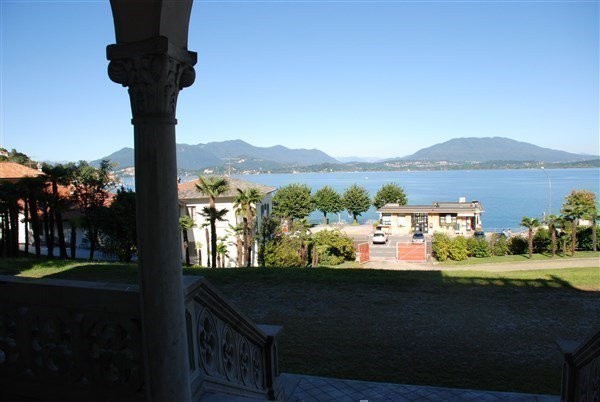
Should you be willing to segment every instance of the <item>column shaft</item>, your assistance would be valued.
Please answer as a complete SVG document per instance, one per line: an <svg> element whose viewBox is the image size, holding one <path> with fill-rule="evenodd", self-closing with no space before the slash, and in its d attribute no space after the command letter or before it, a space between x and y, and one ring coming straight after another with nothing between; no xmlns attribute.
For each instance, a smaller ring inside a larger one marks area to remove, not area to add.
<svg viewBox="0 0 600 402"><path fill-rule="evenodd" d="M152 401L190 401L189 367L188 363L182 276L181 251L178 221L178 209L175 140L175 126L171 124L157 123L150 124L136 122L134 131L135 149L137 226L139 253L139 278L146 361L147 362L146 379L147 393Z"/></svg>

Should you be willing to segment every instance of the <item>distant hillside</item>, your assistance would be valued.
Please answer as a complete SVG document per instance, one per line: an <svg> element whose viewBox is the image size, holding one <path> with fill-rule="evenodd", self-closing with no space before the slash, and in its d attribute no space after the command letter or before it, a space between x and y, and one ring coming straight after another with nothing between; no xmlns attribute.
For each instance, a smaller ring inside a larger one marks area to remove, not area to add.
<svg viewBox="0 0 600 402"><path fill-rule="evenodd" d="M229 141L215 142L207 143L202 146L203 149L222 159L232 157L232 158L245 157L259 159L287 164L296 164L304 166L323 163L337 163L338 161L320 150L314 149L292 149L279 145L268 147L257 147L240 140L231 140Z"/></svg>
<svg viewBox="0 0 600 402"><path fill-rule="evenodd" d="M385 159L386 158L370 157L349 156L345 157L337 157L336 155L335 160L336 158L339 162L346 163L354 162L367 163L373 163L381 161Z"/></svg>
<svg viewBox="0 0 600 402"><path fill-rule="evenodd" d="M177 164L179 168L184 169L195 170L202 169L207 167L219 165L223 163L221 159L204 150L199 146L183 144L177 144L176 148ZM121 169L134 166L134 149L126 147L100 159L102 159L108 159L112 163L116 164L117 169ZM100 160L91 161L91 165L99 165Z"/></svg>
<svg viewBox="0 0 600 402"><path fill-rule="evenodd" d="M281 146L265 147L257 147L240 140L216 142L195 145L183 144L177 144L176 150L178 169L196 170L228 164L229 158L259 160L265 161L265 166L269 163L306 166L315 164L330 163L338 163L338 161L321 151L314 149L292 149ZM134 156L132 148L124 148L100 159L107 159L116 164L118 169L134 166ZM94 164L99 164L100 160L90 162Z"/></svg>
<svg viewBox="0 0 600 402"><path fill-rule="evenodd" d="M501 137L493 137L473 138L460 138L454 139L422 149L411 155L393 160L450 161L456 162L475 161L483 162L494 161L523 161L556 162L573 162L594 159L587 155L577 154L540 147L532 144Z"/></svg>
<svg viewBox="0 0 600 402"><path fill-rule="evenodd" d="M91 161L90 164L95 166L99 166L101 160L106 159L115 164L118 169L134 166L134 148L125 147L109 155L97 160Z"/></svg>

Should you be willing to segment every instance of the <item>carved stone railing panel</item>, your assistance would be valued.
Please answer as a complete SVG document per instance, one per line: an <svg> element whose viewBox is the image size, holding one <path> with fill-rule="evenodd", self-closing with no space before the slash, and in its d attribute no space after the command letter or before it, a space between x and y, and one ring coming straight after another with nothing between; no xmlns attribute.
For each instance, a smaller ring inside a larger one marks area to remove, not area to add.
<svg viewBox="0 0 600 402"><path fill-rule="evenodd" d="M0 276L0 400L32 399L70 401L135 401L144 399L144 385L139 294L137 286L58 280L38 280ZM277 352L275 338L280 327L255 325L221 295L203 278L185 276L185 303L190 369L193 399L200 400L205 392L220 392L266 399L279 399L282 395L278 387Z"/></svg>
<svg viewBox="0 0 600 402"><path fill-rule="evenodd" d="M562 350L564 357L561 398L562 401L570 402L574 401L581 402L593 401L595 402L600 401L600 331L583 343L564 341L559 341L559 345Z"/></svg>
<svg viewBox="0 0 600 402"><path fill-rule="evenodd" d="M230 303L203 278L185 277L185 298L186 316L190 318L188 331L195 339L189 352L193 361L191 378L193 395L199 395L208 391L225 392L239 395L269 399L278 399L281 395L278 389L277 355L275 337L281 327L257 326Z"/></svg>
<svg viewBox="0 0 600 402"><path fill-rule="evenodd" d="M136 290L128 286L99 284L70 281L34 281L0 276L0 399L22 397L39 398L45 400L74 400L81 398L88 400L142 400L144 396L138 295Z"/></svg>

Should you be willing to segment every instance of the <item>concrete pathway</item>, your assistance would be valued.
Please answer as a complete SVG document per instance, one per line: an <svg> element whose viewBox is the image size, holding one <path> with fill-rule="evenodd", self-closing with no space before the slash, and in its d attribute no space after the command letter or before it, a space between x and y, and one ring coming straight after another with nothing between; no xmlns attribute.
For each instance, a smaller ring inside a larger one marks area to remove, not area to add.
<svg viewBox="0 0 600 402"><path fill-rule="evenodd" d="M542 269L576 268L581 267L596 267L600 268L600 257L596 258L570 258L566 257L562 258L543 260L538 260L518 262L511 262L469 265L462 265L436 266L445 270L481 270L494 272L499 271L533 270Z"/></svg>
<svg viewBox="0 0 600 402"><path fill-rule="evenodd" d="M350 402L368 402L391 401L395 402L410 401L501 401L528 402L556 402L560 400L559 396L476 390L422 386L347 380L284 373L281 377L281 383L284 389L286 402L327 402L331 401Z"/></svg>
<svg viewBox="0 0 600 402"><path fill-rule="evenodd" d="M441 265L437 263L418 263L387 260L374 260L362 265L361 267L367 269L411 270L456 271L462 270L483 271L495 272L529 270L555 269L570 268L593 267L598 267L600 276L600 257L596 258L561 258L553 260L540 260L517 262L509 262L482 264L464 265Z"/></svg>

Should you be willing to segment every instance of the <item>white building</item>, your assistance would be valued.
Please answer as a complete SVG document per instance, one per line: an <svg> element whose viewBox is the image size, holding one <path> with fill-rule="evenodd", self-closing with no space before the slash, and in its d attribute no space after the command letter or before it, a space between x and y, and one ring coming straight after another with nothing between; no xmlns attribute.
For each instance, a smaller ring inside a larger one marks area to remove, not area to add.
<svg viewBox="0 0 600 402"><path fill-rule="evenodd" d="M387 204L379 209L381 225L394 235L407 235L414 232L433 233L437 231L452 234L466 235L482 229L482 220L481 216L484 211L483 205L478 201L466 201L465 197L460 197L459 202L438 201L428 205L409 205Z"/></svg>
<svg viewBox="0 0 600 402"><path fill-rule="evenodd" d="M218 240L226 236L227 251L225 267L237 267L237 254L236 237L230 227L241 223L243 219L235 214L234 202L238 193L237 189L244 190L254 187L259 190L264 196L262 201L256 207L258 221L256 228L260 227L263 217L269 216L272 210L272 197L276 188L229 177L229 191L216 199L216 210L227 209L225 220L216 222L217 236ZM190 262L206 266L208 261L206 229L210 232L209 219L201 215L203 208L209 206L209 198L197 190L196 185L200 183L198 179L193 181L178 184L178 194L181 216L187 214L194 220L196 227L188 231ZM201 262L198 258L198 245L200 245ZM253 258L256 263L256 252Z"/></svg>

